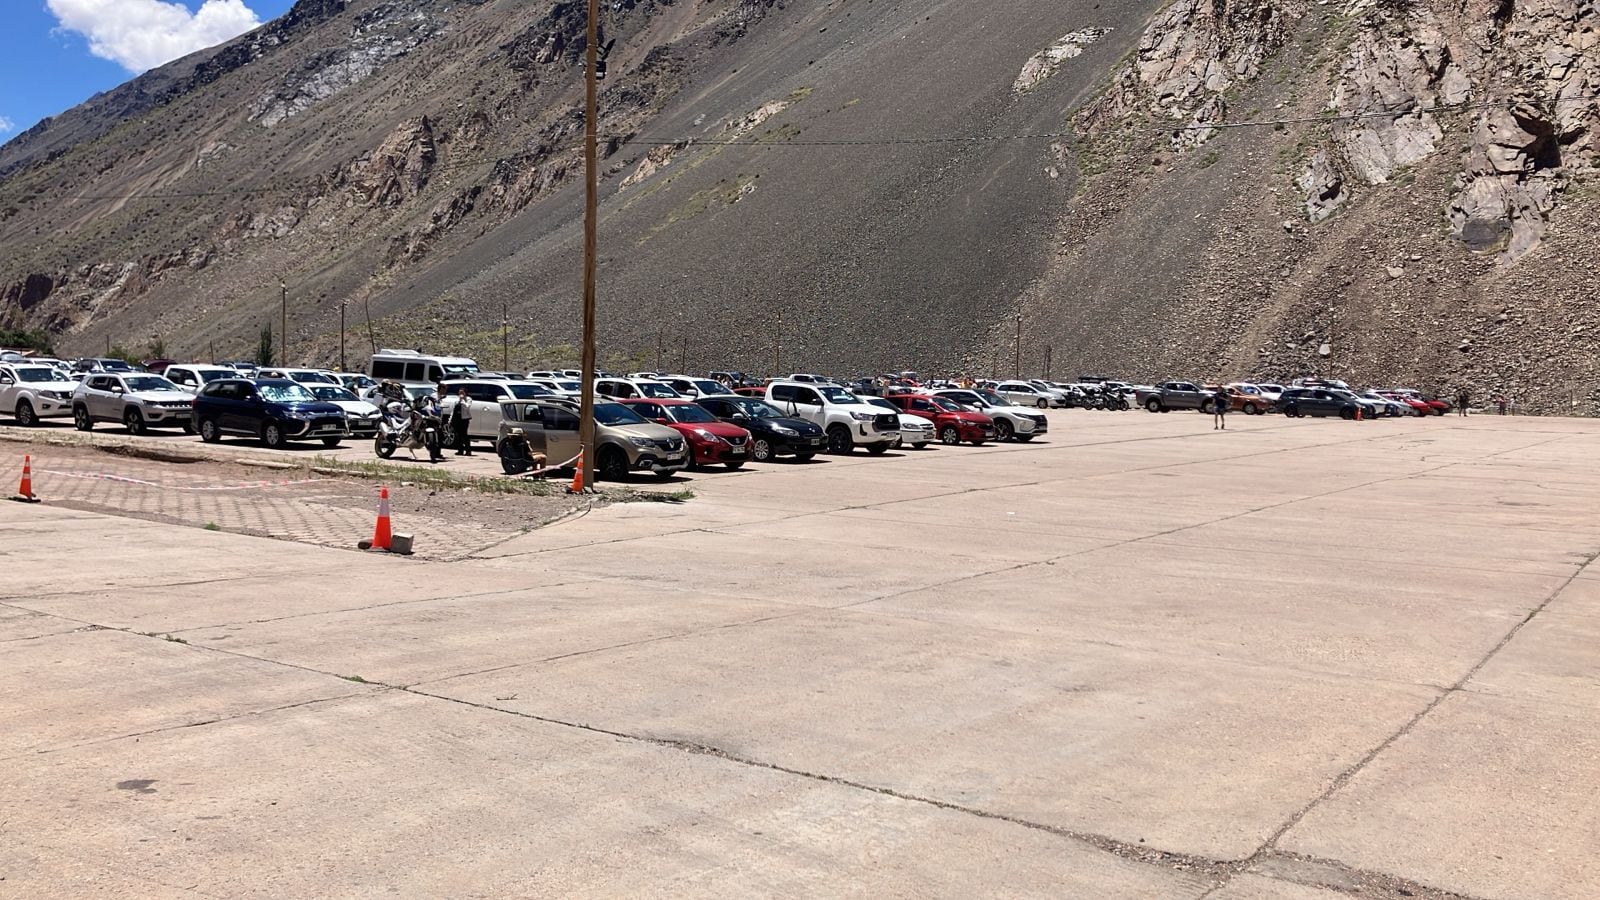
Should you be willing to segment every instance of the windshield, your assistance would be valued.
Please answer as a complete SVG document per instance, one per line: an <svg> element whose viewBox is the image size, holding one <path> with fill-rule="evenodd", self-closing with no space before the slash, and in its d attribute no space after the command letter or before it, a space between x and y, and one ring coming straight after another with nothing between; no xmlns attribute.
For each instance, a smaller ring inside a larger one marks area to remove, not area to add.
<svg viewBox="0 0 1600 900"><path fill-rule="evenodd" d="M594 408L595 419L600 425L615 426L645 424L645 420L632 410L621 404L609 402L596 404Z"/></svg>
<svg viewBox="0 0 1600 900"><path fill-rule="evenodd" d="M298 384L261 384L258 389L263 399L272 402L310 402L316 399L308 389Z"/></svg>
<svg viewBox="0 0 1600 900"><path fill-rule="evenodd" d="M295 380L301 382L337 384L337 380L323 373L310 370L297 370L288 374Z"/></svg>
<svg viewBox="0 0 1600 900"><path fill-rule="evenodd" d="M224 369L202 369L193 371L203 384L220 379L237 377L238 373L232 370Z"/></svg>
<svg viewBox="0 0 1600 900"><path fill-rule="evenodd" d="M666 384L646 381L637 383L637 388L642 396L657 399L672 399L682 397L678 392Z"/></svg>
<svg viewBox="0 0 1600 900"><path fill-rule="evenodd" d="M132 371L132 366L125 361L112 359L105 359L100 361L101 368L105 371L115 372Z"/></svg>
<svg viewBox="0 0 1600 900"><path fill-rule="evenodd" d="M675 405L666 407L667 412L676 422L690 424L719 422L715 416L697 405L688 404L684 405Z"/></svg>
<svg viewBox="0 0 1600 900"><path fill-rule="evenodd" d="M709 395L718 395L726 393L726 388L720 383L713 380L693 380L689 383L702 394Z"/></svg>
<svg viewBox="0 0 1600 900"><path fill-rule="evenodd" d="M163 377L155 376L135 376L124 379L127 389L132 392L163 391L178 391L177 386Z"/></svg>
<svg viewBox="0 0 1600 900"><path fill-rule="evenodd" d="M979 397L988 405L999 406L1005 406L1010 405L1008 400L993 391L987 390L981 390L973 392Z"/></svg>
<svg viewBox="0 0 1600 900"><path fill-rule="evenodd" d="M465 377L474 376L478 374L480 370L476 365L452 364L442 364L442 369L447 379L459 377Z"/></svg>
<svg viewBox="0 0 1600 900"><path fill-rule="evenodd" d="M552 383L558 390L571 393L579 393L581 385L579 381L573 380L557 380Z"/></svg>
<svg viewBox="0 0 1600 900"><path fill-rule="evenodd" d="M833 386L819 385L817 388L828 403L837 404L856 404L861 402L859 398L851 392L843 388Z"/></svg>
<svg viewBox="0 0 1600 900"><path fill-rule="evenodd" d="M945 397L935 396L928 398L935 406L942 410L954 412L962 411L961 406L957 403Z"/></svg>
<svg viewBox="0 0 1600 900"><path fill-rule="evenodd" d="M873 406L887 409L893 411L898 412L898 408L888 401L877 397L862 398L865 403Z"/></svg>
<svg viewBox="0 0 1600 900"><path fill-rule="evenodd" d="M1260 395L1261 391L1254 385L1239 385L1232 388L1238 393L1250 395Z"/></svg>
<svg viewBox="0 0 1600 900"><path fill-rule="evenodd" d="M14 369L17 379L22 382L33 383L40 383L57 381L61 379L54 369L46 367L27 367Z"/></svg>
<svg viewBox="0 0 1600 900"><path fill-rule="evenodd" d="M542 397L550 396L551 392L547 389L536 385L526 384L514 384L506 386L514 398L522 400L535 399Z"/></svg>
<svg viewBox="0 0 1600 900"><path fill-rule="evenodd" d="M317 385L308 389L316 399L326 401L358 401L357 396L345 388L329 385Z"/></svg>
<svg viewBox="0 0 1600 900"><path fill-rule="evenodd" d="M740 412L754 419L783 417L783 414L778 409L762 401L751 398L742 398L735 404Z"/></svg>

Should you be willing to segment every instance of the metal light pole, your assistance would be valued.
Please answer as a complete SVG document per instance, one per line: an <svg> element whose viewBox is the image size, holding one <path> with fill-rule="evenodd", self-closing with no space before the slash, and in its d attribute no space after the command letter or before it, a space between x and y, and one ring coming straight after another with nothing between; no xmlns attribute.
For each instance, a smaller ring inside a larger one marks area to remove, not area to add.
<svg viewBox="0 0 1600 900"><path fill-rule="evenodd" d="M280 278L280 293L281 297L280 314L280 366L288 367L287 308L287 292L286 283Z"/></svg>
<svg viewBox="0 0 1600 900"><path fill-rule="evenodd" d="M1015 322L1016 326L1015 351L1015 378L1021 379L1021 330L1023 317L1020 312L1016 314Z"/></svg>
<svg viewBox="0 0 1600 900"><path fill-rule="evenodd" d="M781 305L777 311L777 322L774 341L774 350L773 377L779 377L781 370L781 349L783 322Z"/></svg>
<svg viewBox="0 0 1600 900"><path fill-rule="evenodd" d="M502 303L502 315L503 371L509 371L509 318L508 301L503 298Z"/></svg>
<svg viewBox="0 0 1600 900"><path fill-rule="evenodd" d="M596 366L595 325L596 311L597 219L598 196L597 167L598 22L599 0L588 0L585 80L585 178L586 198L584 236L583 307L580 410L581 484L585 490L592 488L596 466L594 413Z"/></svg>
<svg viewBox="0 0 1600 900"><path fill-rule="evenodd" d="M339 306L339 366L341 372L347 371L346 358L346 315L348 300L341 300Z"/></svg>

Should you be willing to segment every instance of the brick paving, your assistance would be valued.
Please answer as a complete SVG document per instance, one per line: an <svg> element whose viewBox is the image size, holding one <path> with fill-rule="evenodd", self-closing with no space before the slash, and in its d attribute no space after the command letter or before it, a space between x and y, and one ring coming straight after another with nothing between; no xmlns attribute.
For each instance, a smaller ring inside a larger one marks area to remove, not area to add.
<svg viewBox="0 0 1600 900"><path fill-rule="evenodd" d="M379 486L362 480L318 477L302 471L262 469L221 463L175 463L114 456L89 450L52 448L34 458L34 490L48 503L325 546L354 549L356 542L372 535ZM486 523L462 508L464 498L452 496L458 492L390 485L394 531L414 535L417 556L434 559L459 559L517 536L539 523L535 517L515 522L515 506L526 498L473 495L471 501L492 506L496 522Z"/></svg>

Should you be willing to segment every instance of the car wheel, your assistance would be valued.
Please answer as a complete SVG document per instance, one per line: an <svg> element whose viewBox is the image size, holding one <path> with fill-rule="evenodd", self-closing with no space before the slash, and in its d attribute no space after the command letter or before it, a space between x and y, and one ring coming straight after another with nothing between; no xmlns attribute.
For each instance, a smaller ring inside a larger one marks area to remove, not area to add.
<svg viewBox="0 0 1600 900"><path fill-rule="evenodd" d="M131 435L143 435L147 429L140 409L130 407L125 412L123 419L126 432Z"/></svg>
<svg viewBox="0 0 1600 900"><path fill-rule="evenodd" d="M742 460L736 461L728 461L724 463L724 466L727 470L734 471L741 469L746 462Z"/></svg>
<svg viewBox="0 0 1600 900"><path fill-rule="evenodd" d="M282 449L287 443L286 436L281 425L274 421L268 421L262 425L260 438L263 445L271 449Z"/></svg>
<svg viewBox="0 0 1600 900"><path fill-rule="evenodd" d="M87 408L82 406L78 406L74 408L74 425L77 431L87 432L92 430L94 422L87 410Z"/></svg>
<svg viewBox="0 0 1600 900"><path fill-rule="evenodd" d="M996 438L997 441L1007 441L1014 439L1014 426L1008 421L1002 419L995 422Z"/></svg>
<svg viewBox="0 0 1600 900"><path fill-rule="evenodd" d="M342 439L339 437L326 437L321 440L325 448L334 448L338 447Z"/></svg>
<svg viewBox="0 0 1600 900"><path fill-rule="evenodd" d="M374 437L374 452L379 458L386 459L391 458L397 448L395 442L381 434Z"/></svg>
<svg viewBox="0 0 1600 900"><path fill-rule="evenodd" d="M216 443L220 441L221 435L216 423L210 419L202 419L199 424L199 433L203 442L210 443Z"/></svg>
<svg viewBox="0 0 1600 900"><path fill-rule="evenodd" d="M18 401L14 415L19 425L30 428L38 425L39 421L29 401L25 399Z"/></svg>
<svg viewBox="0 0 1600 900"><path fill-rule="evenodd" d="M758 437L752 441L751 448L751 455L754 460L760 462L769 462L773 457L773 450L771 442L767 439Z"/></svg>
<svg viewBox="0 0 1600 900"><path fill-rule="evenodd" d="M848 428L842 425L833 425L828 430L828 451L833 454L846 455L852 452L854 443Z"/></svg>
<svg viewBox="0 0 1600 900"><path fill-rule="evenodd" d="M1260 415L1265 411L1260 405L1251 403L1244 406L1243 411L1248 415Z"/></svg>
<svg viewBox="0 0 1600 900"><path fill-rule="evenodd" d="M1283 408L1285 417L1294 418L1300 417L1301 414L1299 408L1295 405L1291 404Z"/></svg>
<svg viewBox="0 0 1600 900"><path fill-rule="evenodd" d="M1044 409L1049 409L1049 403L1048 399L1044 398L1040 398L1036 404L1037 408Z"/></svg>
<svg viewBox="0 0 1600 900"><path fill-rule="evenodd" d="M1353 420L1355 417L1355 410L1349 407L1342 407L1339 414L1342 419L1349 420Z"/></svg>
<svg viewBox="0 0 1600 900"><path fill-rule="evenodd" d="M625 480L629 470L627 456L621 449L614 446L602 446L597 458L597 478L606 480L617 481Z"/></svg>
<svg viewBox="0 0 1600 900"><path fill-rule="evenodd" d="M182 423L181 428L186 435L192 435L196 433L195 427L193 421L189 420Z"/></svg>
<svg viewBox="0 0 1600 900"><path fill-rule="evenodd" d="M879 442L866 446L869 454L876 456L885 454L890 449L890 445L886 442Z"/></svg>
<svg viewBox="0 0 1600 900"><path fill-rule="evenodd" d="M954 425L946 426L940 430L939 435L942 443L953 446L960 443L959 431Z"/></svg>
<svg viewBox="0 0 1600 900"><path fill-rule="evenodd" d="M1163 405L1160 399L1152 397L1145 404L1145 408L1152 413L1158 413L1163 411Z"/></svg>
<svg viewBox="0 0 1600 900"><path fill-rule="evenodd" d="M1202 402L1198 410L1204 414L1209 414L1213 411L1214 403L1210 401L1202 401Z"/></svg>

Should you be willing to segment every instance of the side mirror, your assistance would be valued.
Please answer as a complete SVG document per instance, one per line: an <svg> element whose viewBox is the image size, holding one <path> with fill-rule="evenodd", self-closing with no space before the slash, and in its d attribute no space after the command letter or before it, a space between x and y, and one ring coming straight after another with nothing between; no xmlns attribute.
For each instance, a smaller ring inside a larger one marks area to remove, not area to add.
<svg viewBox="0 0 1600 900"><path fill-rule="evenodd" d="M744 424L750 421L748 416L742 413L735 413L730 418L730 420L736 423Z"/></svg>
<svg viewBox="0 0 1600 900"><path fill-rule="evenodd" d="M669 420L664 417L658 417L653 420L656 424L665 425L669 425Z"/></svg>

